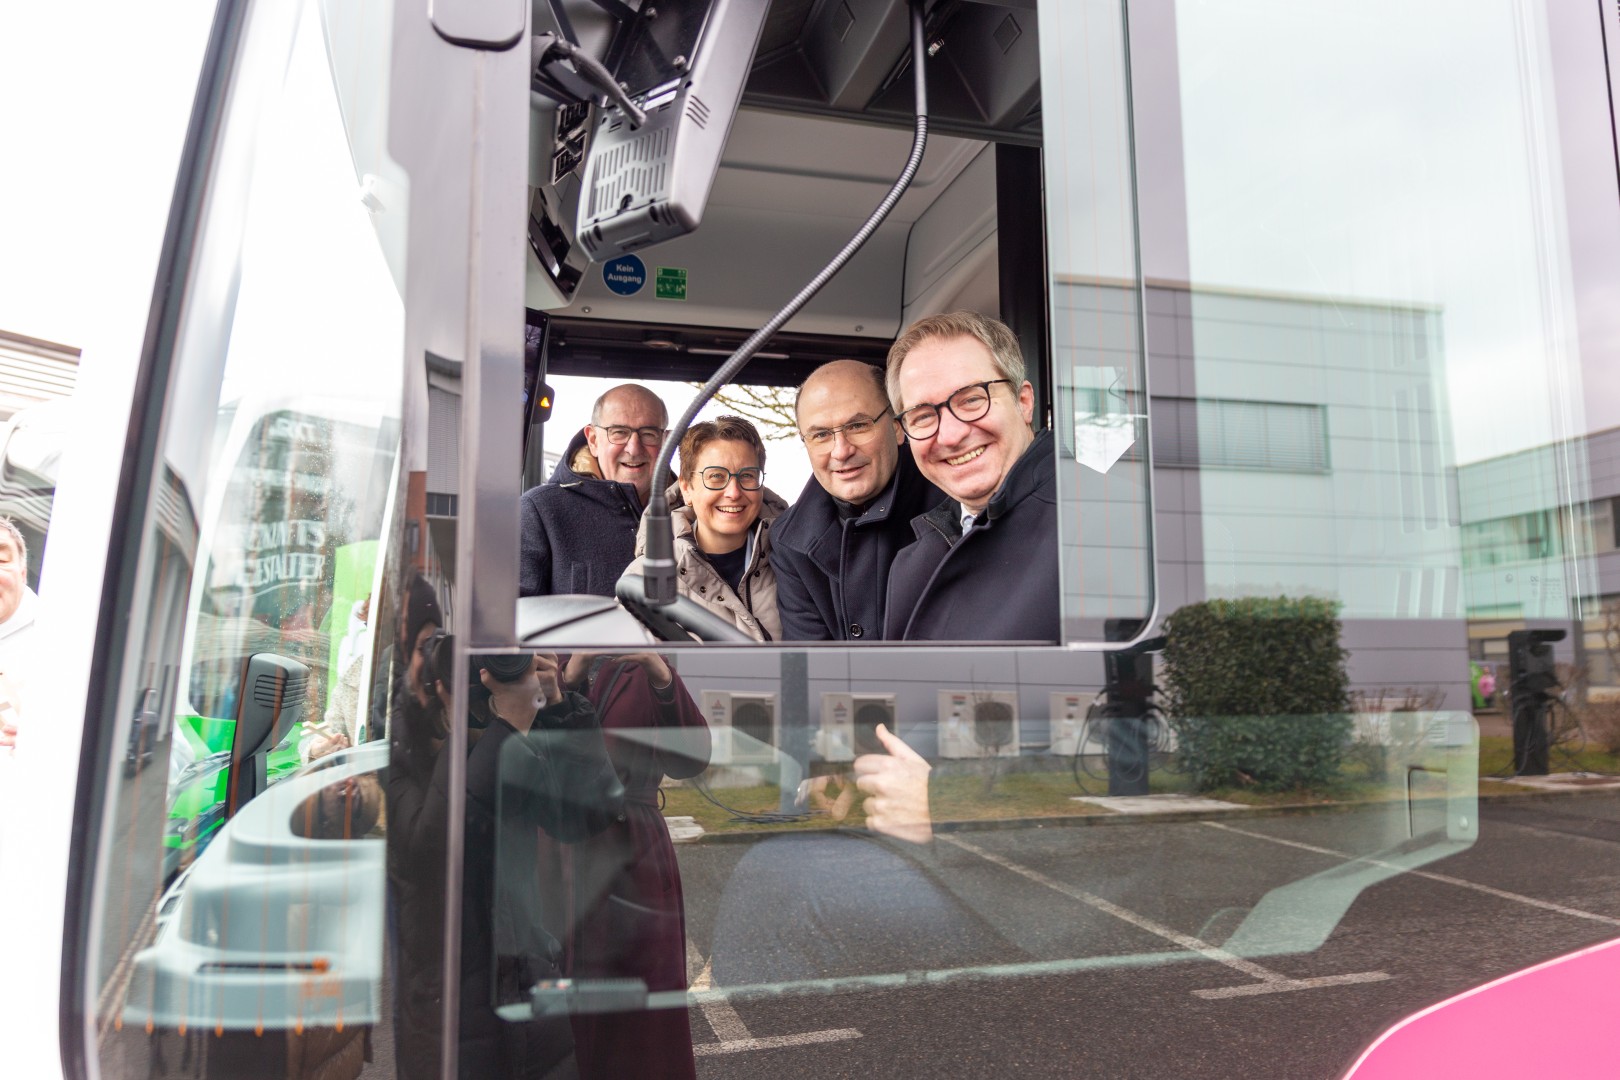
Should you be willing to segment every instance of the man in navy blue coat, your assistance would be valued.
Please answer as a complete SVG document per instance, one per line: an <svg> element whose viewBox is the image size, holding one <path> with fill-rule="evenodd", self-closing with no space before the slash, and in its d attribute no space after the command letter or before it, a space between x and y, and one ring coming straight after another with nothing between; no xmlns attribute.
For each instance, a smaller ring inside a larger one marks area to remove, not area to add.
<svg viewBox="0 0 1620 1080"><path fill-rule="evenodd" d="M794 505L770 525L772 562L784 640L877 640L882 638L889 567L896 553L914 539L910 520L939 501L943 495L924 479L901 445L903 439L887 401L881 369L855 360L836 360L815 370L799 389L795 405L796 420L814 472Z"/></svg>
<svg viewBox="0 0 1620 1080"><path fill-rule="evenodd" d="M913 521L917 541L896 555L889 578L885 638L894 640L1058 642L1061 624L1054 449L1051 433L1033 431L1033 393L1015 335L1001 322L969 311L924 318L907 330L891 348L885 382L920 472L945 493L947 500Z"/></svg>
<svg viewBox="0 0 1620 1080"><path fill-rule="evenodd" d="M636 384L622 384L607 391L594 404L591 421L572 439L547 484L532 489L522 495L520 595L591 594L612 597L617 579L633 559L637 527L653 483L652 471L669 422L664 404L652 391Z"/></svg>

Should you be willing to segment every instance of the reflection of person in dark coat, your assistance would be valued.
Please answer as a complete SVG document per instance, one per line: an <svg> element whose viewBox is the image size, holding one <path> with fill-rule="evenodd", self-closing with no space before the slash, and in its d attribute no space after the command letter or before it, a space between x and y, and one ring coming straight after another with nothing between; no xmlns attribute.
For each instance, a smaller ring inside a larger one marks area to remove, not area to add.
<svg viewBox="0 0 1620 1080"><path fill-rule="evenodd" d="M426 640L428 654L420 665L400 665L401 677L389 731L391 751L386 790L386 818L390 953L394 966L394 1037L398 1076L403 1080L439 1077L444 905L443 804L432 805L431 785L447 732L446 719L454 657L454 639L441 635ZM407 688L407 673L414 668L418 675Z"/></svg>
<svg viewBox="0 0 1620 1080"><path fill-rule="evenodd" d="M525 1020L500 1019L493 1010L501 1005L528 1004L534 982L560 975L561 946L541 921L539 848L542 831L561 841L580 840L623 815L623 790L608 761L593 707L579 694L560 692L556 659L545 655L477 657L478 681L470 685L469 706L473 724L487 724L467 758L460 1012L459 1075L470 1079L574 1077L569 1025L562 1015ZM435 771L434 795L443 798L448 769Z"/></svg>
<svg viewBox="0 0 1620 1080"><path fill-rule="evenodd" d="M676 854L659 807L659 787L664 777L691 778L708 767L711 736L703 715L681 681L657 653L610 657L575 655L565 666L565 683L585 690L600 719L610 757L627 793L623 820L562 853L571 864L573 916L568 974L576 979L631 978L644 982L650 992L680 990L687 987L684 905ZM687 1012L678 1008L573 1016L578 1061L582 1077L691 1078L695 1073Z"/></svg>

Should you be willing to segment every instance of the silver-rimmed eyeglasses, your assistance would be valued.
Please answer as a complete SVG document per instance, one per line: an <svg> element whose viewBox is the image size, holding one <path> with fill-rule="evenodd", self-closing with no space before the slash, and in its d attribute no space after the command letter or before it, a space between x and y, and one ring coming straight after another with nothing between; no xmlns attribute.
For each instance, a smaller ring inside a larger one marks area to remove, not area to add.
<svg viewBox="0 0 1620 1080"><path fill-rule="evenodd" d="M597 430L604 432L609 442L614 445L624 445L630 441L633 434L643 446L661 446L667 430L653 427L632 428L627 426L611 425L613 426L598 426Z"/></svg>
<svg viewBox="0 0 1620 1080"><path fill-rule="evenodd" d="M890 412L890 407L886 406L875 418L860 418L836 427L816 429L801 434L801 438L810 448L820 450L829 449L834 445L836 437L841 433L850 443L863 443L873 435L877 428L878 422L886 414Z"/></svg>

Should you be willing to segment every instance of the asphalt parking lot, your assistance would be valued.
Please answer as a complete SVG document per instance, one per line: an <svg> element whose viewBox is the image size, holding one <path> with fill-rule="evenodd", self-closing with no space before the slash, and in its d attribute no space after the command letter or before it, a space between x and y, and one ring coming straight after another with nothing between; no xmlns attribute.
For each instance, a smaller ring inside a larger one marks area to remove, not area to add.
<svg viewBox="0 0 1620 1080"><path fill-rule="evenodd" d="M1235 811L1198 820L1112 819L1106 825L1032 826L942 833L927 857L855 834L807 834L680 845L695 1003L690 1013L701 1078L779 1077L1337 1077L1380 1031L1419 1008L1542 960L1620 935L1620 793L1486 799L1453 807L1374 804L1306 814ZM162 1065L140 1033L108 1030L116 1009L102 1012L103 1065L110 1075L194 1075L197 1063L174 1051ZM394 1075L392 1039L386 1005L365 1076ZM1466 845L1447 839L1446 814L1477 814L1477 839ZM1502 1032L1500 1038L1556 1039L1557 1032ZM133 865L155 867L155 853L142 852ZM156 882L141 880L129 892L149 895Z"/></svg>
<svg viewBox="0 0 1620 1080"><path fill-rule="evenodd" d="M700 1076L718 1078L769 1076L1333 1077L1382 1029L1421 1007L1537 961L1620 935L1620 798L1612 794L1482 802L1476 843L1447 843L1443 828L1412 840L1401 810L1369 806L1332 813L1062 828L1021 828L948 834L933 857L916 861L859 837L823 844L778 837L756 844L697 844L681 848L695 989L714 988L692 1012ZM1556 1037L1556 1033L1507 1033L1501 1037Z"/></svg>

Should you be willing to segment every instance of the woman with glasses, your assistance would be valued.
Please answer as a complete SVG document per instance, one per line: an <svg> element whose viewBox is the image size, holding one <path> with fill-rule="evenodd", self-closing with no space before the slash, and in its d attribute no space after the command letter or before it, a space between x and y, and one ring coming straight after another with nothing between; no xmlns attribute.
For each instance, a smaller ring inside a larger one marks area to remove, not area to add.
<svg viewBox="0 0 1620 1080"><path fill-rule="evenodd" d="M728 621L760 642L782 639L776 597L776 581L769 560L768 525L788 507L784 500L763 486L765 446L753 424L732 415L692 425L679 445L680 480L668 490L673 522L678 591ZM645 518L637 540L636 557L625 574L642 573L645 544Z"/></svg>

